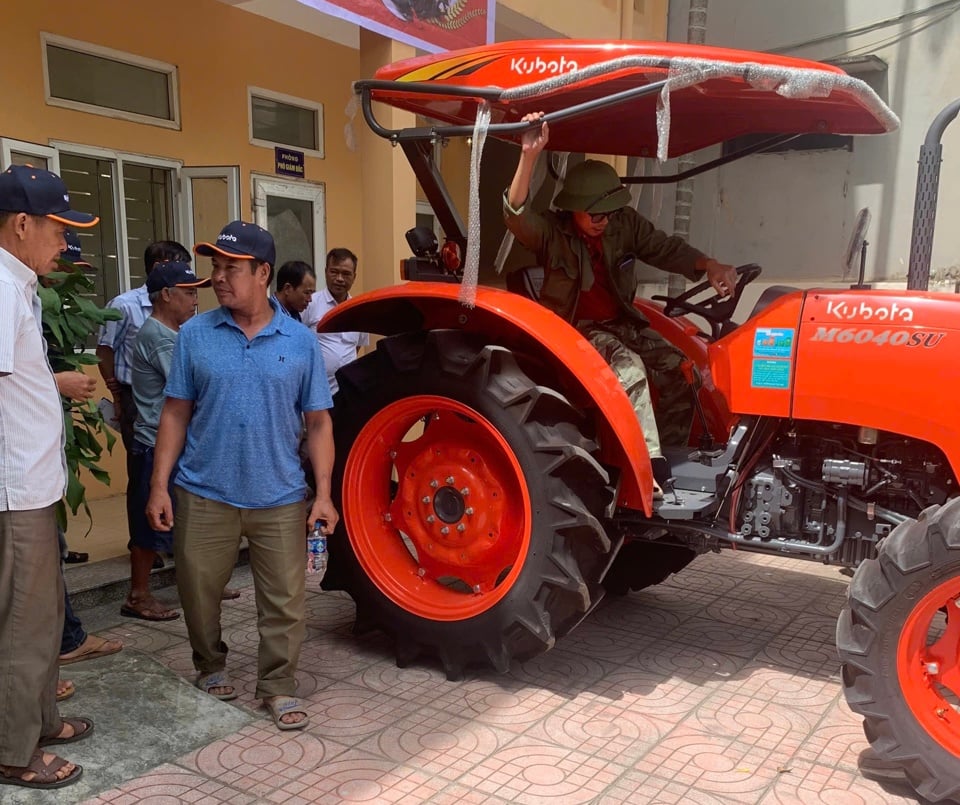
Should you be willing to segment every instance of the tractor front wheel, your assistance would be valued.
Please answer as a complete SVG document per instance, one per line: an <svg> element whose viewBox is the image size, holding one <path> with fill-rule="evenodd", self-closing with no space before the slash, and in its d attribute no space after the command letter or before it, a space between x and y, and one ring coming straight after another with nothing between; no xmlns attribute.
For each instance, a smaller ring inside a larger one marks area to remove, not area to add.
<svg viewBox="0 0 960 805"><path fill-rule="evenodd" d="M851 709L863 716L865 734L880 759L899 769L920 795L932 802L960 802L960 498L927 509L916 519L898 526L880 545L877 558L866 561L857 569L837 629L837 644L843 667L844 692Z"/></svg>
<svg viewBox="0 0 960 805"><path fill-rule="evenodd" d="M559 393L535 384L520 369L509 350L474 343L455 330L400 335L382 340L375 351L338 372L339 390L334 418L337 455L332 488L343 519L330 541L329 588L343 588L356 600L358 628L377 627L394 637L398 664L406 664L422 653L439 657L450 679L458 678L469 664L484 663L505 672L513 659L525 659L547 650L583 618L602 597L601 580L616 552L601 523L613 506L614 490L596 457L597 445L581 433L579 416Z"/></svg>

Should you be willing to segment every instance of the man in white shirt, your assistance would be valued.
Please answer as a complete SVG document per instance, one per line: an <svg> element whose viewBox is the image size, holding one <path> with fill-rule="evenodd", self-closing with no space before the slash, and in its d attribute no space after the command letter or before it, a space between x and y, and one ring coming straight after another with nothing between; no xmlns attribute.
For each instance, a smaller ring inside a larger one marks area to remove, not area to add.
<svg viewBox="0 0 960 805"><path fill-rule="evenodd" d="M325 272L326 288L316 291L302 316L303 322L313 330L327 313L339 304L350 298L349 291L357 278L357 256L347 248L334 248L327 254ZM360 348L369 344L369 334L356 332L339 332L335 333L317 333L332 394L336 394L338 387L335 375L339 368L356 359Z"/></svg>
<svg viewBox="0 0 960 805"><path fill-rule="evenodd" d="M80 779L82 768L45 751L41 747L80 740L93 733L93 722L84 718L61 719L56 705L58 659L64 615L64 593L54 507L65 491L64 420L59 393L49 364L41 328L41 304L37 291L38 277L56 269L60 252L66 248L65 226L95 226L99 218L71 210L66 186L56 174L28 166L13 166L0 175L0 681L0 784L56 789Z"/></svg>

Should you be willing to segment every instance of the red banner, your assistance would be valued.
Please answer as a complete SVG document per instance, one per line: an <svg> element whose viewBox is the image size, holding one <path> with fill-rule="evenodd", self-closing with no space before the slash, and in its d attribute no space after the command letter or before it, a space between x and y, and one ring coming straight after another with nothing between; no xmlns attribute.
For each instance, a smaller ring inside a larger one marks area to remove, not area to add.
<svg viewBox="0 0 960 805"><path fill-rule="evenodd" d="M495 0L298 0L303 4L330 15L352 22L382 35L429 52L437 52L467 48L494 42L494 24Z"/></svg>

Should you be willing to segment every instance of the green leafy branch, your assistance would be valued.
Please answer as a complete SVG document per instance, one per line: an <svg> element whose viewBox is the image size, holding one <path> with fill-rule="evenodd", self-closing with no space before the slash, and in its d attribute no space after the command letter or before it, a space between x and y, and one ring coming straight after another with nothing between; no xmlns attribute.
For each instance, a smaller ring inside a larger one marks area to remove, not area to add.
<svg viewBox="0 0 960 805"><path fill-rule="evenodd" d="M98 364L97 356L85 351L89 338L107 321L119 320L123 315L117 310L99 307L89 298L96 292L93 280L78 268L68 267L61 262L62 270L46 275L39 290L42 306L43 333L48 345L48 355L53 372L82 371L82 367ZM80 478L81 468L86 468L96 480L109 486L109 474L99 465L103 453L102 436L108 452L112 452L116 439L94 402L74 402L62 396L66 437L67 487L65 501L75 516L82 505L89 521L88 534L92 523L92 517L86 498L86 489ZM61 527L66 529L67 521L66 508L62 499L57 506L57 517Z"/></svg>

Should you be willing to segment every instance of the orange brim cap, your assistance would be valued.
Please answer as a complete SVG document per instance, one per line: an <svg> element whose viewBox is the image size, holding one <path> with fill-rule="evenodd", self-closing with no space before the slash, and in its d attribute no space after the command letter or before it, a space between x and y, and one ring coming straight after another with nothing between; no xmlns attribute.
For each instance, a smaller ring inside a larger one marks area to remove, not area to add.
<svg viewBox="0 0 960 805"><path fill-rule="evenodd" d="M50 219L74 228L86 228L94 226L100 222L100 217L96 216L68 211L71 214L76 217L66 217L66 213L52 213L45 215Z"/></svg>
<svg viewBox="0 0 960 805"><path fill-rule="evenodd" d="M231 251L207 242L204 242L194 245L194 252L199 255L213 257L215 254L242 259L256 260L256 257L247 253L238 251Z"/></svg>

